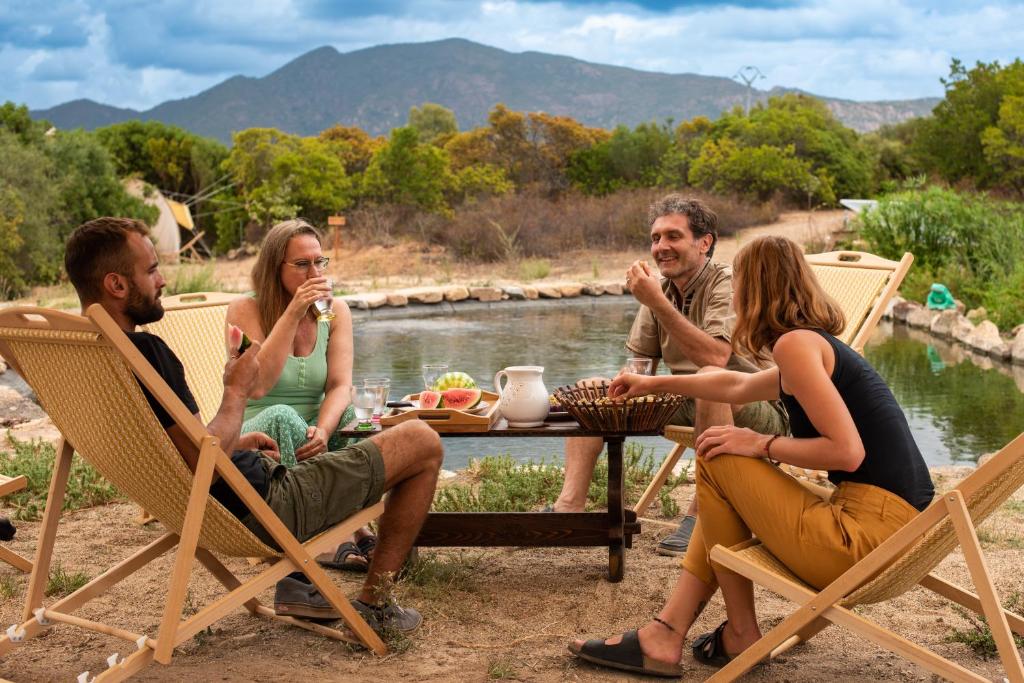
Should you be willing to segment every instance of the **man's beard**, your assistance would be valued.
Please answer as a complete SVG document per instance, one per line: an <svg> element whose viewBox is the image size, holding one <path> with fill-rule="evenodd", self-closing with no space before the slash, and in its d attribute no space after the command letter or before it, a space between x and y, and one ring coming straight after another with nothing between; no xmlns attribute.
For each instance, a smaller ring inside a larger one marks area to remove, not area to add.
<svg viewBox="0 0 1024 683"><path fill-rule="evenodd" d="M131 284L128 297L125 308L125 313L134 324L139 326L158 321L164 316L164 310L158 297L148 301L139 291L133 284Z"/></svg>

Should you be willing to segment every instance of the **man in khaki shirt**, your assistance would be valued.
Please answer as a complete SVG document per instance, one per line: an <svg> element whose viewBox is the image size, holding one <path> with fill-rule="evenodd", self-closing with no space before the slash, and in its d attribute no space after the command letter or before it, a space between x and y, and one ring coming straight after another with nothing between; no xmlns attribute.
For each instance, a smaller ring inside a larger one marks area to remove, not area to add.
<svg viewBox="0 0 1024 683"><path fill-rule="evenodd" d="M634 355L653 358L653 374L662 360L672 374L703 372L719 368L751 372L759 369L755 364L732 353L730 341L733 323L731 268L711 261L717 239L717 216L699 201L671 194L652 204L649 211L652 256L662 279L643 261L637 261L627 270L626 281L633 295L642 305L638 312L626 343L627 350ZM694 427L698 434L709 426L728 422L730 410L735 424L764 433L788 433L788 425L782 409L765 402L732 406L688 399L670 423ZM565 461L565 484L553 508L557 512L583 511L596 460L603 448L603 439L591 437L567 438ZM658 553L676 556L684 555L696 519L697 507L694 499L678 530L658 544Z"/></svg>

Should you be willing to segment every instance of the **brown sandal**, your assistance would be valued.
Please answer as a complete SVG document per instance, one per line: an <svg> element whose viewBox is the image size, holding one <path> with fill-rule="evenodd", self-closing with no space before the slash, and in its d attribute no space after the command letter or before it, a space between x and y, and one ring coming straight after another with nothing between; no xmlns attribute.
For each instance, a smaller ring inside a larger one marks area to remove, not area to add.
<svg viewBox="0 0 1024 683"><path fill-rule="evenodd" d="M334 552L322 553L316 557L316 561L323 566L334 569L364 573L368 571L368 560L354 542L344 542L338 546Z"/></svg>

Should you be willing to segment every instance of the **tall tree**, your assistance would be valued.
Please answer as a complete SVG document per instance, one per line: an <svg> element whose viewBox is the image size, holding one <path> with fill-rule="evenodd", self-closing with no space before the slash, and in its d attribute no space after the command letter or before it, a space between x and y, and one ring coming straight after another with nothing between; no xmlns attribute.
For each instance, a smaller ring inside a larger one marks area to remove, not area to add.
<svg viewBox="0 0 1024 683"><path fill-rule="evenodd" d="M410 108L407 125L417 131L421 142L443 146L446 141L459 132L456 116L453 111L439 104L427 102L420 107L414 106Z"/></svg>

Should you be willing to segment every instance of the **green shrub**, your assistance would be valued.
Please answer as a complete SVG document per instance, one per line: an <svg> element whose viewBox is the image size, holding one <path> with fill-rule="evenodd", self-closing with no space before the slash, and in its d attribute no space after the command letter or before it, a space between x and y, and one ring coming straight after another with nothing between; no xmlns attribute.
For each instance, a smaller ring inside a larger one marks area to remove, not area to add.
<svg viewBox="0 0 1024 683"><path fill-rule="evenodd" d="M438 489L432 509L442 512L492 511L497 512L523 512L533 510L556 499L562 487L564 475L561 465L546 460L521 462L505 456L489 456L471 461L469 471L475 480L474 484L454 484ZM623 469L625 494L624 506L631 500L637 500L652 478L661 462L655 460L652 449L633 443L626 443L623 461ZM606 456L598 460L588 492L587 508L598 509L607 507L607 490L608 468ZM678 477L670 476L662 490L662 503L667 499L667 493L687 479L685 472ZM666 515L679 511L670 500L669 509L662 508Z"/></svg>
<svg viewBox="0 0 1024 683"><path fill-rule="evenodd" d="M167 286L167 295L174 295L200 292L221 291L222 284L217 278L213 263L199 267L184 266L177 271L173 280Z"/></svg>
<svg viewBox="0 0 1024 683"><path fill-rule="evenodd" d="M28 521L39 520L45 504L56 453L54 446L41 440L23 441L8 435L8 442L14 452L8 457L0 456L0 473L11 477L25 475L28 481L27 487L8 496L4 501L15 509L15 518ZM63 508L66 511L102 505L120 498L117 489L105 479L76 453L73 457Z"/></svg>
<svg viewBox="0 0 1024 683"><path fill-rule="evenodd" d="M997 649L992 633L985 617L968 610L958 605L954 605L953 609L968 622L968 629L951 628L946 638L946 642L958 642L968 646L975 654L986 660L997 655ZM1004 609L1014 612L1019 614L1024 602L1020 593L1015 592L1010 595L1003 604ZM1017 648L1024 648L1024 637L1013 633L1013 638Z"/></svg>
<svg viewBox="0 0 1024 683"><path fill-rule="evenodd" d="M546 259L534 258L528 258L520 262L519 267L519 278L523 281L529 281L546 278L550 273L551 267L550 261Z"/></svg>
<svg viewBox="0 0 1024 683"><path fill-rule="evenodd" d="M970 309L984 304L993 321L1005 328L1024 322L1024 307L1020 295L1024 281L1024 207L1018 204L936 187L901 191L884 197L876 209L862 213L858 219L861 234L873 251L888 258L897 259L907 250L913 253L916 261L902 290L908 297L922 302L932 281L946 284Z"/></svg>

